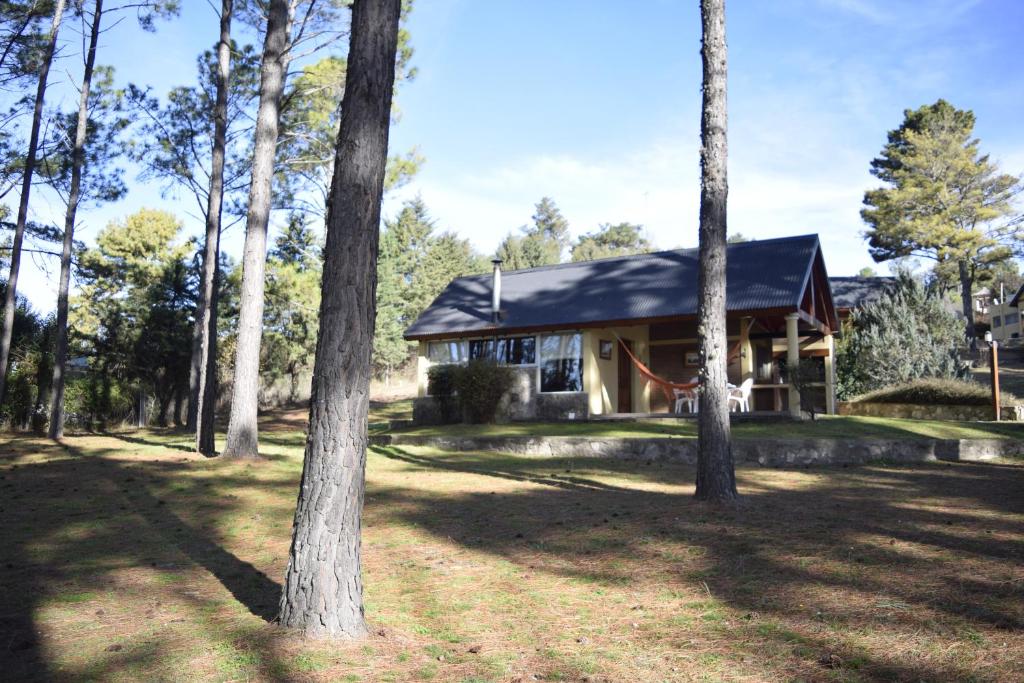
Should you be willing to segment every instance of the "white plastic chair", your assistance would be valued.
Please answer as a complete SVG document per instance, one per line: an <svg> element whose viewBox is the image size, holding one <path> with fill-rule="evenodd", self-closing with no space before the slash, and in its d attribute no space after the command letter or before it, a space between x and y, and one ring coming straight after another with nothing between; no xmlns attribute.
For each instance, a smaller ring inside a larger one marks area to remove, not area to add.
<svg viewBox="0 0 1024 683"><path fill-rule="evenodd" d="M696 387L693 389L673 389L675 400L674 412L681 415L683 406L687 405L687 410L691 413L696 413L698 409L698 400ZM699 381L699 377L692 377L688 383L696 385Z"/></svg>
<svg viewBox="0 0 1024 683"><path fill-rule="evenodd" d="M753 378L747 378L742 382L740 386L730 390L728 397L728 403L730 411L733 410L734 405L741 412L750 412L749 401L754 381Z"/></svg>

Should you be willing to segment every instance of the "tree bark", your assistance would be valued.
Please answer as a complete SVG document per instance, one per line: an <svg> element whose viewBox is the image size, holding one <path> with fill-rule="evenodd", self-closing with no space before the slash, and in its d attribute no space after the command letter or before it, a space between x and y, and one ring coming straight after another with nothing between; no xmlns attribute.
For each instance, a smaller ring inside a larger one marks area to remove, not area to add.
<svg viewBox="0 0 1024 683"><path fill-rule="evenodd" d="M958 264L962 305L962 309L965 319L965 339L967 343L972 351L977 348L976 339L976 330L974 317L973 298L973 290L974 278L970 268L970 264L965 261L959 261Z"/></svg>
<svg viewBox="0 0 1024 683"><path fill-rule="evenodd" d="M243 271L230 417L224 456L238 458L253 458L258 456L258 433L257 422L260 349L263 323L265 266L273 173L279 125L280 105L286 74L290 18L288 0L270 0L267 29L261 67L260 99L257 116L246 232L243 255Z"/></svg>
<svg viewBox="0 0 1024 683"><path fill-rule="evenodd" d="M371 354L374 327L379 226L394 79L400 0L357 0L353 6L348 68L326 224L327 230L319 328L310 407L310 423L289 561L280 608L280 624L302 630L307 636L357 638L366 634L360 570L360 527L364 493Z"/></svg>
<svg viewBox="0 0 1024 683"><path fill-rule="evenodd" d="M202 276L194 335L188 423L188 428L196 431L196 450L205 455L214 455L213 436L213 411L203 410L216 396L216 363L215 344L217 332L217 278L223 197L227 126L228 91L230 72L230 49L233 0L222 0L218 54L217 88L214 115L214 135Z"/></svg>
<svg viewBox="0 0 1024 683"><path fill-rule="evenodd" d="M699 414L698 419L699 449L695 498L711 501L729 501L737 498L733 460L727 394L726 269L727 231L727 56L724 0L701 0L703 81L700 220L699 229L699 282L698 331L700 362Z"/></svg>
<svg viewBox="0 0 1024 683"><path fill-rule="evenodd" d="M38 77L28 148L26 154L19 207L11 253L10 269L6 288L2 330L0 334L0 401L4 398L14 320L18 279L22 246L27 219L28 207L35 164L49 70L52 62L59 30L65 6L65 0L57 0L54 6L54 12L46 48Z"/></svg>
<svg viewBox="0 0 1024 683"><path fill-rule="evenodd" d="M95 62L101 19L103 11L102 0L95 0L94 12L84 66L72 159L72 173L67 205L62 249L57 308L55 356L52 381L52 392L48 433L49 439L58 440L63 437L64 421L65 376L68 347L68 316L72 250L77 209L80 201L81 182L84 163L88 124L88 101Z"/></svg>

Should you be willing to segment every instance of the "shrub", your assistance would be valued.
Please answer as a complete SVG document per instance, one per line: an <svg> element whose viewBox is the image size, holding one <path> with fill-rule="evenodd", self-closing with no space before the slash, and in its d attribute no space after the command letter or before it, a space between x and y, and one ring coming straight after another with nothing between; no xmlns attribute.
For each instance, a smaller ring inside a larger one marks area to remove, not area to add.
<svg viewBox="0 0 1024 683"><path fill-rule="evenodd" d="M855 398L855 402L892 403L923 405L958 405L987 406L992 403L991 389L987 386L974 382L931 378L917 380L904 384L875 390ZM1001 400L1007 404L1019 402L1016 397L1006 392L1001 392Z"/></svg>
<svg viewBox="0 0 1024 683"><path fill-rule="evenodd" d="M460 419L461 410L456 392L456 386L455 377L462 368L455 365L439 365L429 368L428 375L428 392L437 404L439 409L442 422L447 423L455 422Z"/></svg>
<svg viewBox="0 0 1024 683"><path fill-rule="evenodd" d="M448 423L457 421L464 416L471 423L494 422L500 401L512 386L515 376L511 369L488 360L472 360L466 366L448 365L433 366L428 372L428 392L438 405L442 421Z"/></svg>
<svg viewBox="0 0 1024 683"><path fill-rule="evenodd" d="M513 386L513 371L507 367L488 360L472 360L465 366L460 367L454 375L455 387L464 414L470 423L486 423L494 421L500 401L506 392Z"/></svg>
<svg viewBox="0 0 1024 683"><path fill-rule="evenodd" d="M944 306L940 298L926 290L924 286L912 278L904 275L894 288L875 302L855 311L845 325L837 347L837 395L843 399L886 387L902 385L920 378L960 379L967 375L967 367L959 358L959 347L962 340L962 324Z"/></svg>

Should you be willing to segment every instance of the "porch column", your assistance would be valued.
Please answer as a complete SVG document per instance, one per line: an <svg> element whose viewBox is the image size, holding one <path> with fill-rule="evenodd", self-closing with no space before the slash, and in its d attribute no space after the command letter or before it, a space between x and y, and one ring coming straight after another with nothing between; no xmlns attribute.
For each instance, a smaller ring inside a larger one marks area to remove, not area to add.
<svg viewBox="0 0 1024 683"><path fill-rule="evenodd" d="M749 336L749 330L751 318L740 318L740 347L741 351L740 362L740 382L754 375L754 364L753 351Z"/></svg>
<svg viewBox="0 0 1024 683"><path fill-rule="evenodd" d="M836 414L835 389L835 364L834 360L835 350L834 338L832 334L827 334L824 340L827 346L828 354L825 359L825 391L826 413L832 415Z"/></svg>
<svg viewBox="0 0 1024 683"><path fill-rule="evenodd" d="M420 341L418 345L417 360L417 394L420 398L427 396L429 363L428 350L428 342Z"/></svg>
<svg viewBox="0 0 1024 683"><path fill-rule="evenodd" d="M791 375L797 370L799 363L799 333L798 328L799 316L796 312L786 315L787 362L787 369ZM789 382L788 391L788 405L790 414L798 419L801 415L800 396L792 382Z"/></svg>

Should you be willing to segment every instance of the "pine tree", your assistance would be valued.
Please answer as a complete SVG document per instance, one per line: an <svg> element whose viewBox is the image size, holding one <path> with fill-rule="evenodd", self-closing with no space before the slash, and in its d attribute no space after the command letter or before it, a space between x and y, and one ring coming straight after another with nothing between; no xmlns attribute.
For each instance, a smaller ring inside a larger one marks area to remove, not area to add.
<svg viewBox="0 0 1024 683"><path fill-rule="evenodd" d="M558 264L562 262L563 255L570 243L569 224L552 199L544 196L535 206L532 225L520 228L521 235L508 234L496 251L496 258L502 259L504 268L513 270Z"/></svg>
<svg viewBox="0 0 1024 683"><path fill-rule="evenodd" d="M610 224L606 223L600 225L597 231L581 236L572 248L571 257L572 262L585 261L616 256L634 255L652 251L652 245L642 233L642 226L629 223Z"/></svg>
<svg viewBox="0 0 1024 683"><path fill-rule="evenodd" d="M975 335L972 299L974 285L981 272L1011 257L1024 236L1024 222L1016 216L1013 201L1024 188L1017 177L1000 173L996 164L979 151L980 142L972 136L976 117L971 111L958 110L941 98L934 104L906 111L902 126L888 133L888 141L880 156L871 162L871 172L888 186L866 192L861 216L870 227L867 233L873 258L878 261L914 256L932 259L942 271L954 273L959 283L966 338L973 346Z"/></svg>

